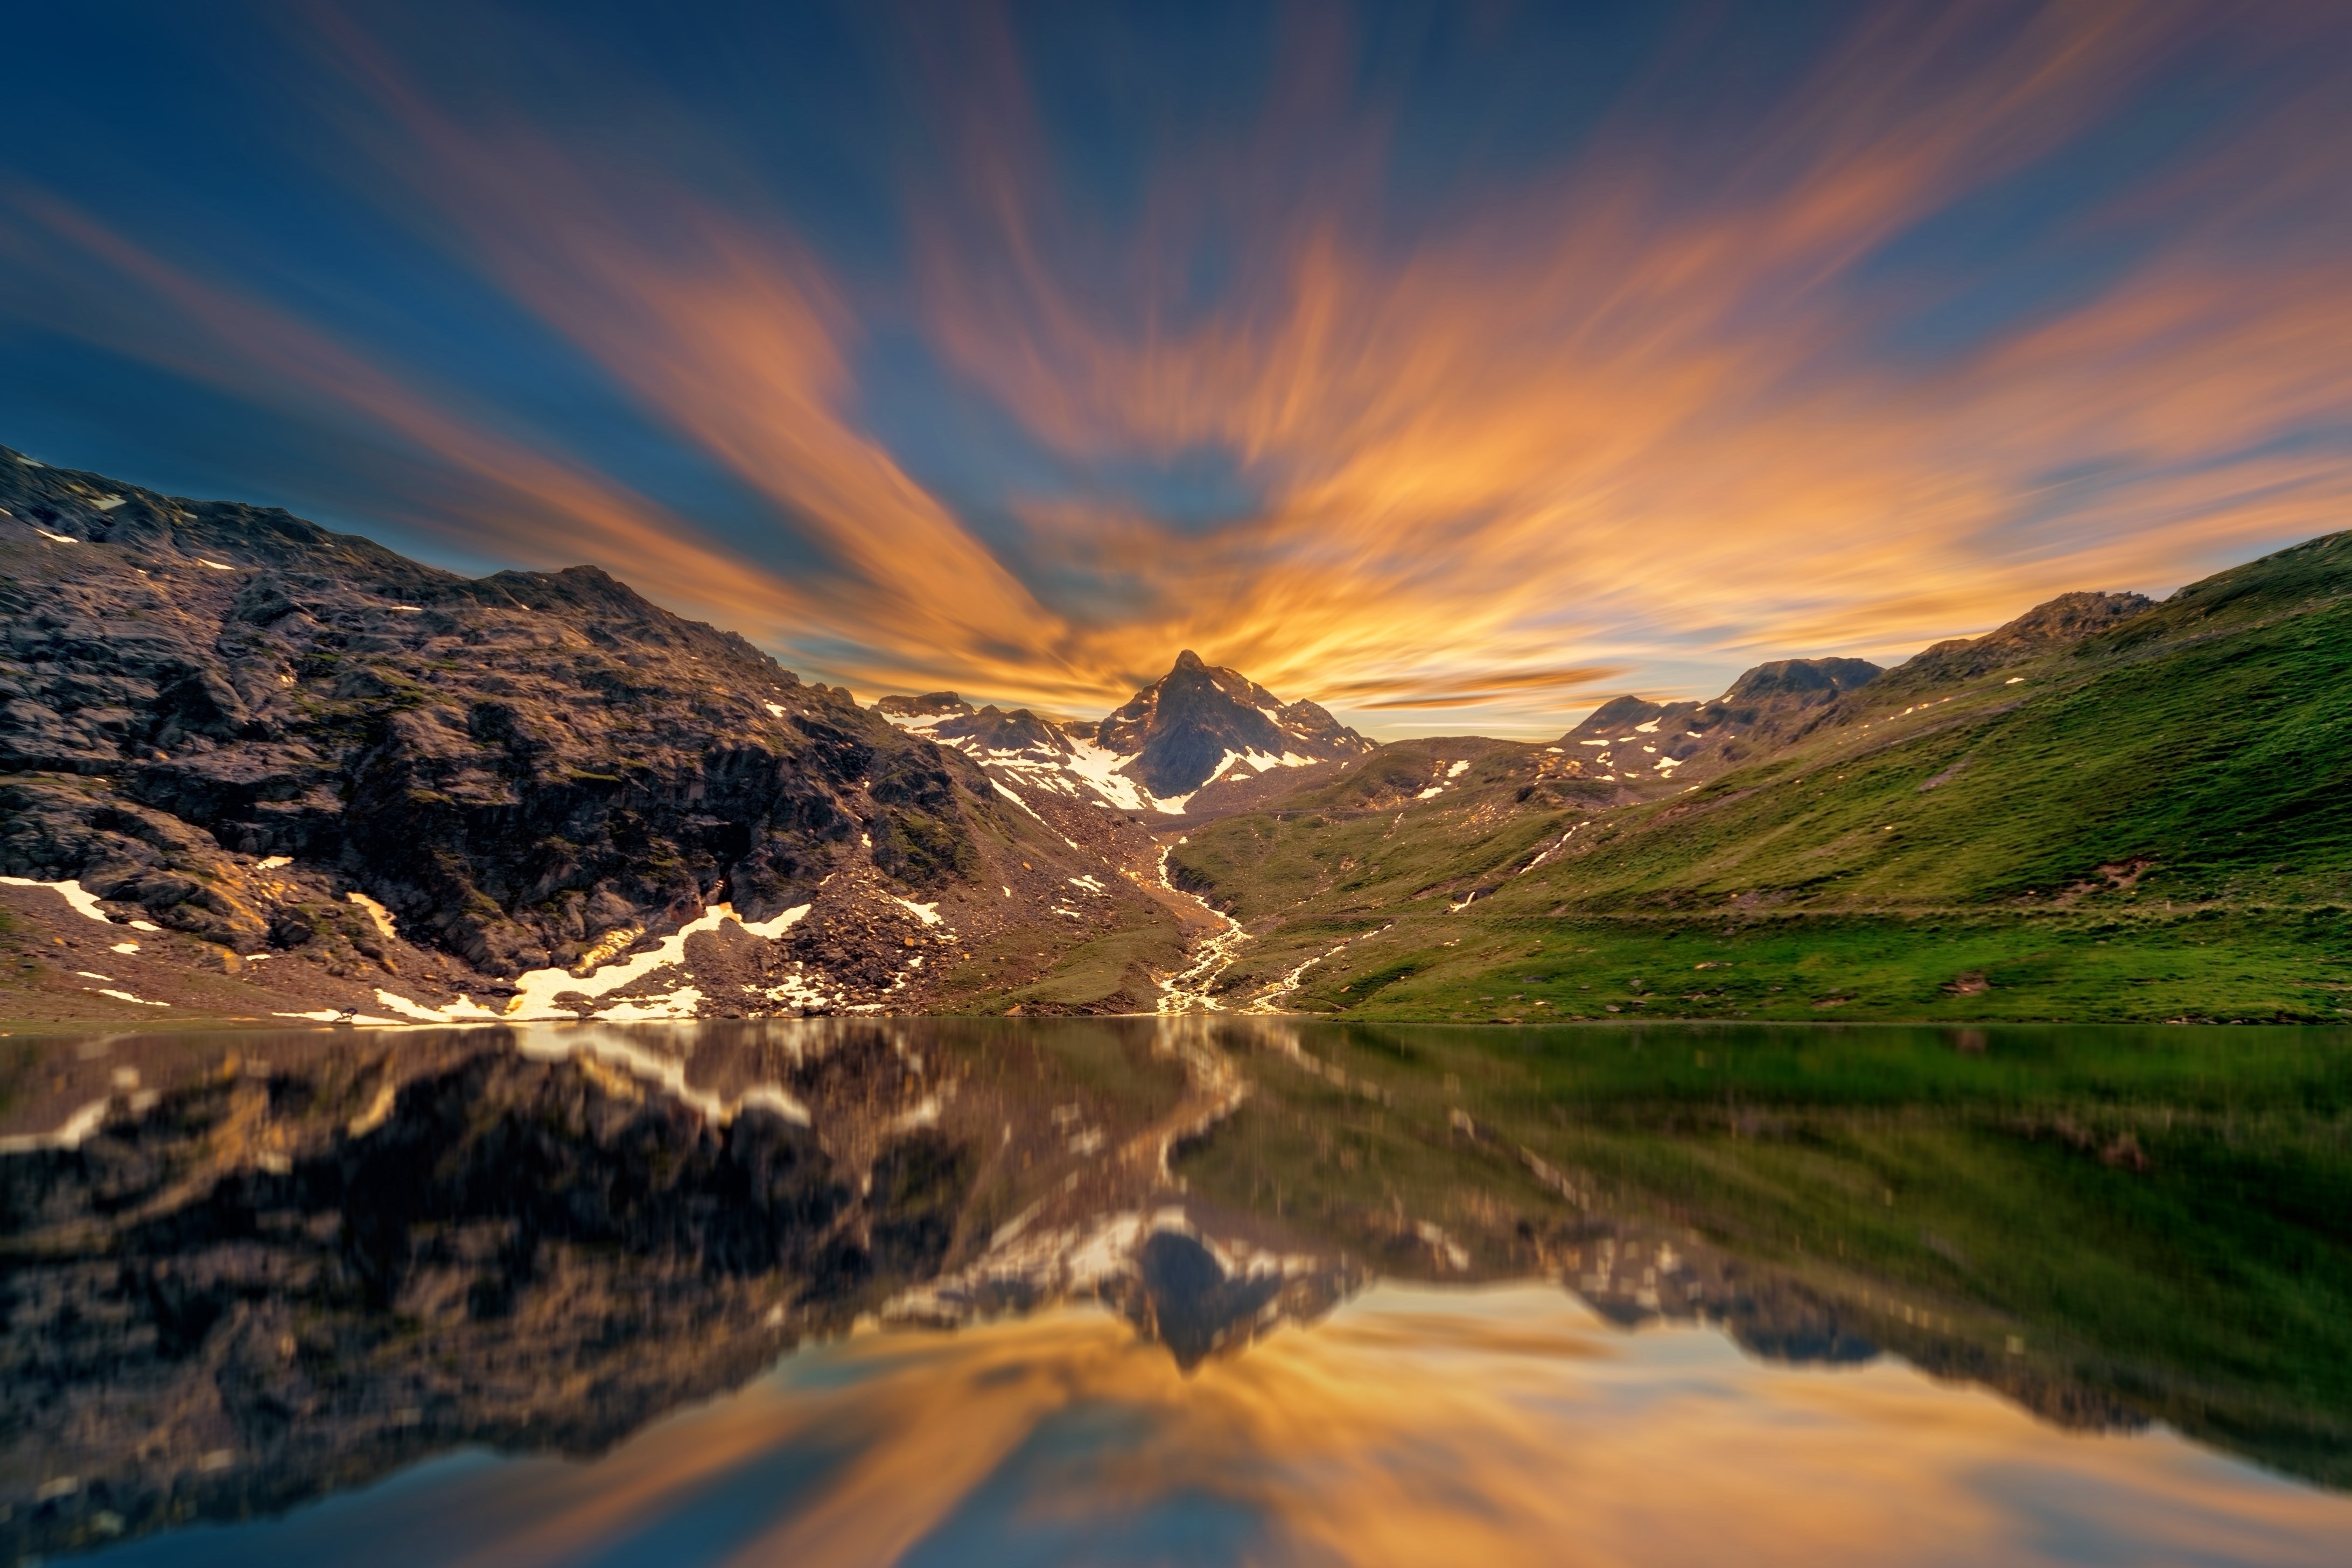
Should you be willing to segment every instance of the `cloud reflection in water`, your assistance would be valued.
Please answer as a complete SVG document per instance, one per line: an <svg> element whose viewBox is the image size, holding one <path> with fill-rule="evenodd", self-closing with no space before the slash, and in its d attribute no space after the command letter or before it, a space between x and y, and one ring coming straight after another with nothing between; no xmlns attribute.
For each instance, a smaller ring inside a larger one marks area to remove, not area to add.
<svg viewBox="0 0 2352 1568"><path fill-rule="evenodd" d="M1309 1330L1289 1330L1190 1373L1107 1312L1070 1310L950 1334L869 1334L804 1352L746 1391L651 1427L596 1463L448 1461L257 1530L185 1534L133 1546L120 1561L449 1562L469 1564L1139 1563L2336 1563L2352 1523L2352 1499L2301 1489L2165 1434L2091 1436L2052 1428L1983 1390L1940 1384L1892 1359L1833 1371L1759 1363L1706 1328L1616 1331L1560 1290L1532 1283L1477 1292L1381 1285Z"/></svg>

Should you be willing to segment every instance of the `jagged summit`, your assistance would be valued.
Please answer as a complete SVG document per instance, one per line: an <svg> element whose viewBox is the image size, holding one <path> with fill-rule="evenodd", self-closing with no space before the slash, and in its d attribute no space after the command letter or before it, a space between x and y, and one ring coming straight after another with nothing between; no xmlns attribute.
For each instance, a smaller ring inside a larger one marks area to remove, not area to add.
<svg viewBox="0 0 2352 1568"><path fill-rule="evenodd" d="M1881 667L1862 659L1846 658L1775 659L1754 668L1738 678L1718 701L1729 706L1810 706L1869 683L1884 672Z"/></svg>
<svg viewBox="0 0 2352 1568"><path fill-rule="evenodd" d="M1237 671L1208 664L1195 650L1184 649L1164 677L1139 690L1130 700L1097 722L1055 721L1024 710L976 709L952 692L881 698L873 710L897 725L957 746L994 772L1000 783L1132 811L1184 812L1195 794L1209 784L1369 752L1375 745L1310 700L1286 702Z"/></svg>
<svg viewBox="0 0 2352 1568"><path fill-rule="evenodd" d="M1004 710L993 705L976 708L950 690L912 698L888 695L877 700L873 710L897 726L961 750L987 767L1030 775L1066 771L1077 765L1084 742L1064 725L1027 709Z"/></svg>
<svg viewBox="0 0 2352 1568"><path fill-rule="evenodd" d="M1105 719L1097 731L1097 744L1135 760L1122 771L1141 781L1157 797L1188 795L1244 763L1256 771L1362 753L1373 743L1337 721L1326 710L1309 700L1286 703L1235 670L1209 665L1190 649L1181 653L1169 673Z"/></svg>
<svg viewBox="0 0 2352 1568"><path fill-rule="evenodd" d="M941 716L969 714L975 710L956 692L948 690L929 693L916 697L892 695L880 698L874 705L875 711L894 719L915 718L934 718Z"/></svg>

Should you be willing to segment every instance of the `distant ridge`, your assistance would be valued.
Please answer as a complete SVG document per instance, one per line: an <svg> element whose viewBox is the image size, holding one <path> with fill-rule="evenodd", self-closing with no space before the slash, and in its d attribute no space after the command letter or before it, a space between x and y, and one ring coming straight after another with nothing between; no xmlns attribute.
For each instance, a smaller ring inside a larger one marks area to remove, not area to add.
<svg viewBox="0 0 2352 1568"><path fill-rule="evenodd" d="M1828 704L1881 677L1882 668L1856 658L1790 658L1768 662L1744 672L1721 697L1708 700L1655 703L1630 695L1607 701L1556 742L1568 760L1559 766L1566 776L1630 784L1688 782L1720 772L1801 732Z"/></svg>

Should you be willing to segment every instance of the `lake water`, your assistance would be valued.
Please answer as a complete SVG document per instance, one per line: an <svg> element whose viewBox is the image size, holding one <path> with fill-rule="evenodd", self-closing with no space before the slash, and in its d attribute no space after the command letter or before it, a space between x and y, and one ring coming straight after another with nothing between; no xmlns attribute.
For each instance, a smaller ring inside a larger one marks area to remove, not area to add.
<svg viewBox="0 0 2352 1568"><path fill-rule="evenodd" d="M105 1563L2343 1563L2352 1547L2352 1034L2317 1030L1369 1026L1198 1016L1171 1019L841 1022L0 1038L0 1199L5 1199L0 1561L74 1552Z"/></svg>

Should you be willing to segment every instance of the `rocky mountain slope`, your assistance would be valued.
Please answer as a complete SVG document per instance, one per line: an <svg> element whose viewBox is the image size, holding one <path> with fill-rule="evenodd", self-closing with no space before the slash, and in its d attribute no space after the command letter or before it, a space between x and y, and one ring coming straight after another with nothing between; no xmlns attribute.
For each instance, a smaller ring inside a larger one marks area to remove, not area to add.
<svg viewBox="0 0 2352 1568"><path fill-rule="evenodd" d="M1605 703L1558 741L1561 774L1630 784L1684 785L1795 742L1817 722L1826 720L1838 697L1864 686L1883 673L1879 667L1856 658L1798 658L1769 662L1745 672L1723 696L1708 701L1654 703L1628 695Z"/></svg>
<svg viewBox="0 0 2352 1568"><path fill-rule="evenodd" d="M593 567L464 579L267 508L185 501L0 452L0 873L20 936L18 1016L68 1004L110 1016L175 1000L253 1015L314 1013L451 1017L600 1012L633 1016L935 1006L1021 989L1106 931L1142 933L1172 952L1181 928L1169 905L1012 802L962 753L883 721L841 689L803 683L738 637L670 615ZM60 968L43 960L100 934L107 958ZM1110 992L1150 1002L1152 982L1139 966ZM173 987L226 974L236 984L198 999Z"/></svg>

